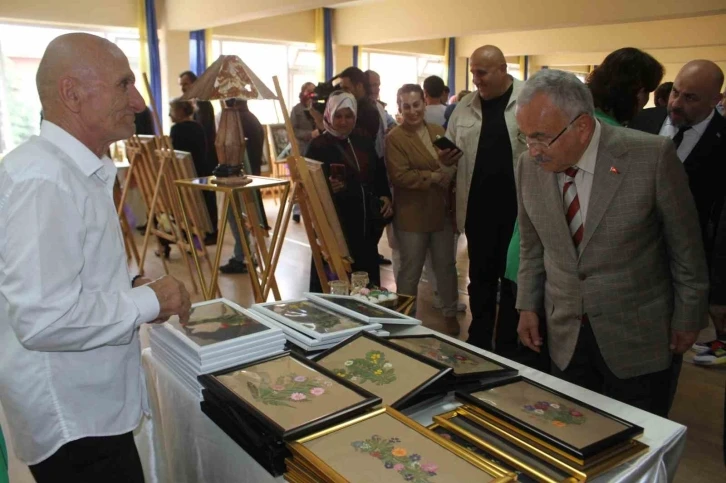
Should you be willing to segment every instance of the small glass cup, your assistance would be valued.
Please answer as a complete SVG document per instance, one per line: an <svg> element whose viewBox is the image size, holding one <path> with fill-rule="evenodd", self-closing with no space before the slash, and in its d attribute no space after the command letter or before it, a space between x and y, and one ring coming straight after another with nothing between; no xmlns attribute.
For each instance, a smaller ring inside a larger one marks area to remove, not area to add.
<svg viewBox="0 0 726 483"><path fill-rule="evenodd" d="M348 283L345 281L339 280L329 281L330 294L335 295L349 295Z"/></svg>
<svg viewBox="0 0 726 483"><path fill-rule="evenodd" d="M368 287L369 281L369 276L367 272L361 271L351 273L351 284L353 293L357 293L361 290Z"/></svg>

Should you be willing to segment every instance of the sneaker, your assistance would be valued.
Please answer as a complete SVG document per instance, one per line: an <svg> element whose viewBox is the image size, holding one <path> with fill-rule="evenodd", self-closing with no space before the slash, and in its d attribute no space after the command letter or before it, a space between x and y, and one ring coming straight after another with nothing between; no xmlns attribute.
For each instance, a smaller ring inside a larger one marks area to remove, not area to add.
<svg viewBox="0 0 726 483"><path fill-rule="evenodd" d="M712 341L696 343L689 349L699 355L716 349L719 347L726 345L725 343L717 339Z"/></svg>
<svg viewBox="0 0 726 483"><path fill-rule="evenodd" d="M219 268L220 272L224 274L244 274L248 273L248 269L245 262L240 262L234 259L230 259L227 264Z"/></svg>
<svg viewBox="0 0 726 483"><path fill-rule="evenodd" d="M300 223L301 219L300 214L294 214L293 213L292 218L295 223Z"/></svg>
<svg viewBox="0 0 726 483"><path fill-rule="evenodd" d="M726 364L726 344L722 344L715 349L695 356L693 359L694 364L699 365L715 365Z"/></svg>

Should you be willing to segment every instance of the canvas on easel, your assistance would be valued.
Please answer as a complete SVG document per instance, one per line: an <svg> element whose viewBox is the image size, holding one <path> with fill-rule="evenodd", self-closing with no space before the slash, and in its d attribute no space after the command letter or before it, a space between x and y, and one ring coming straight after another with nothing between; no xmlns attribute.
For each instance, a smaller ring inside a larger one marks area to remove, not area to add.
<svg viewBox="0 0 726 483"><path fill-rule="evenodd" d="M328 282L330 279L327 274L325 263L338 280L349 281L352 260L320 163L302 157L297 144L288 111L284 101L277 76L273 78L279 101L281 105L292 153L287 161L291 177L294 184L293 193L286 208L291 210L294 198L299 204L302 218L311 248L317 273L324 291L329 292Z"/></svg>

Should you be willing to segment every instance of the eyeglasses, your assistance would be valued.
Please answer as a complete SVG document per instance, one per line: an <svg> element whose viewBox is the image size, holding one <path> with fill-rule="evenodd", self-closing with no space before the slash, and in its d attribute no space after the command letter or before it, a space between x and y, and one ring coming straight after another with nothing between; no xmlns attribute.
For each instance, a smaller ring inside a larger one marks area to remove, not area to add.
<svg viewBox="0 0 726 483"><path fill-rule="evenodd" d="M530 149L538 147L541 149L547 149L557 141L564 133L570 129L579 118L586 113L580 113L561 130L551 141L547 142L538 141L530 142L527 141L527 137L524 133L520 132L517 137L517 140L521 143L525 145Z"/></svg>

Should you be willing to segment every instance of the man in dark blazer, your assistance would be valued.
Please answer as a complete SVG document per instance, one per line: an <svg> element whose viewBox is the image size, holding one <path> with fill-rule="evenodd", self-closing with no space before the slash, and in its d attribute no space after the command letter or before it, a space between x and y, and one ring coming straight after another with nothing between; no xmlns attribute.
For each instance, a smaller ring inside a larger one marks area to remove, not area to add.
<svg viewBox="0 0 726 483"><path fill-rule="evenodd" d="M715 234L718 228L726 186L726 121L715 109L722 97L720 93L725 75L715 63L705 60L695 60L686 64L677 75L666 107L658 107L644 110L631 122L629 127L654 134L658 134L672 138L689 179L689 185L695 201L708 264L712 266ZM717 340L694 345L694 350L705 353L712 350L721 341L726 342L726 332L717 324ZM672 392L674 396L680 369L680 360L674 361L674 382Z"/></svg>
<svg viewBox="0 0 726 483"><path fill-rule="evenodd" d="M726 120L716 112L715 108L721 99L720 91L724 80L724 74L716 64L710 61L696 60L686 64L677 75L669 99L667 107L657 107L644 110L630 122L629 127L649 133L667 136L674 140L678 155L683 164L689 179L689 185L695 201L703 240L708 261L713 245L713 234L718 222L726 184Z"/></svg>
<svg viewBox="0 0 726 483"><path fill-rule="evenodd" d="M528 151L520 157L517 169L518 216L521 236L517 307L521 311L518 332L523 343L537 352L542 345L538 314L544 310L553 375L658 415L666 416L673 355L687 351L706 324L708 277L693 198L689 191L687 177L670 140L600 123L593 116L594 108L590 91L573 74L545 69L528 80L519 95L516 119Z"/></svg>

